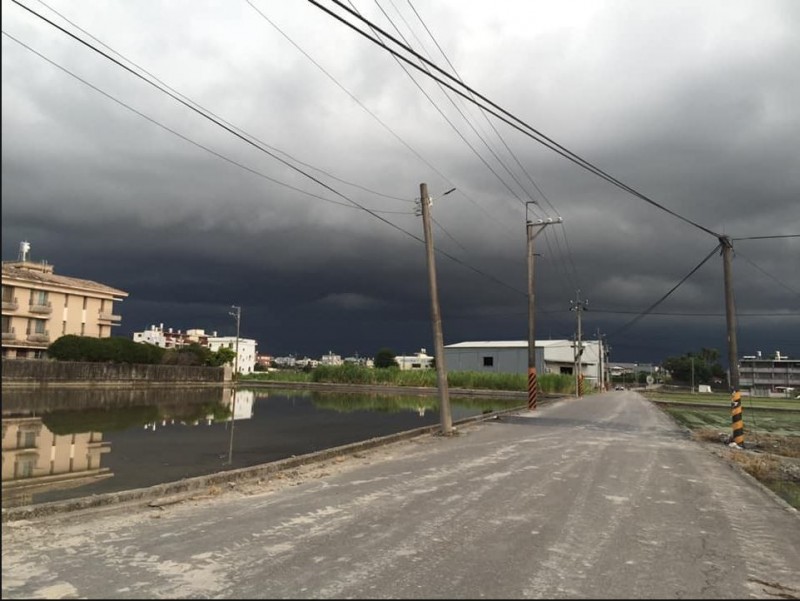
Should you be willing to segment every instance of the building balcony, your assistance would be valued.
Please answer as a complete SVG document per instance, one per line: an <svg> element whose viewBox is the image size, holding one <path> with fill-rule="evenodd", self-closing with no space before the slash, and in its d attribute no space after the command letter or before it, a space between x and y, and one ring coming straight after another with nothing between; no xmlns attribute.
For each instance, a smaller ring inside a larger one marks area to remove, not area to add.
<svg viewBox="0 0 800 601"><path fill-rule="evenodd" d="M35 343L49 343L50 339L49 332L43 333L27 333L27 341Z"/></svg>
<svg viewBox="0 0 800 601"><path fill-rule="evenodd" d="M16 311L19 307L17 299L13 298L14 299L2 300L2 311Z"/></svg>
<svg viewBox="0 0 800 601"><path fill-rule="evenodd" d="M9 330L11 331L3 332L2 333L2 340L4 341L11 340L15 340L16 338L15 330L13 327Z"/></svg>
<svg viewBox="0 0 800 601"><path fill-rule="evenodd" d="M29 307L29 310L31 313L38 314L48 315L52 313L52 307L50 302L45 304L31 303Z"/></svg>
<svg viewBox="0 0 800 601"><path fill-rule="evenodd" d="M100 322L120 323L122 319L121 315L112 314L108 312L100 311L98 317Z"/></svg>

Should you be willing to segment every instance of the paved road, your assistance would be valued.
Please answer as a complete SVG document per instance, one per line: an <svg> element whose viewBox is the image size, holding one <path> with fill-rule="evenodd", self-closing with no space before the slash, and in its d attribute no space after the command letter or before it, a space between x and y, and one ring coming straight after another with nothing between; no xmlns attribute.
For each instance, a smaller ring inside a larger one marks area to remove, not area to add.
<svg viewBox="0 0 800 601"><path fill-rule="evenodd" d="M463 427L455 437L426 436L376 449L342 461L332 461L273 481L237 487L229 492L157 508L139 506L3 524L2 598L569 598L800 598L800 520L798 514L677 429L663 413L634 392L612 392L579 400L572 399L497 420Z"/></svg>

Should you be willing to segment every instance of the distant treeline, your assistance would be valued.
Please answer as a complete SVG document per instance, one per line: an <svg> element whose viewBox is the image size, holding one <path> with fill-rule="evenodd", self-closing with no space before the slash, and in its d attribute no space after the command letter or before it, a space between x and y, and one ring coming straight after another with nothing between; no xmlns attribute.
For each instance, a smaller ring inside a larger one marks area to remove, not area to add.
<svg viewBox="0 0 800 601"><path fill-rule="evenodd" d="M224 347L215 352L196 343L175 349L166 349L147 343L138 343L123 337L100 338L72 335L65 335L54 341L47 349L47 356L52 359L63 361L133 364L190 365L218 367L233 361L235 354L233 350Z"/></svg>

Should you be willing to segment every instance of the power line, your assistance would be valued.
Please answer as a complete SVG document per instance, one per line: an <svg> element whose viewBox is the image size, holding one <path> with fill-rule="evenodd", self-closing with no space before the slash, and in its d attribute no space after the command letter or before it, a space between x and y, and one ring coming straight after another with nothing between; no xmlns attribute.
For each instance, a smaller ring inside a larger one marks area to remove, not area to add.
<svg viewBox="0 0 800 601"><path fill-rule="evenodd" d="M67 74L116 103L157 126L187 142L223 160L249 172L281 186L306 195L350 209L358 209L358 207L321 196L301 189L271 177L230 158L182 134L132 107L121 100L108 93L55 62L7 32L3 30L2 34ZM408 212L404 214L412 214Z"/></svg>
<svg viewBox="0 0 800 601"><path fill-rule="evenodd" d="M748 258L737 251L736 255L744 259L759 271L770 278L778 284L784 288L800 298L800 292L792 288L783 282L772 274L768 272Z"/></svg>
<svg viewBox="0 0 800 601"><path fill-rule="evenodd" d="M787 235L778 235L758 236L731 238L732 241L753 240L767 239L790 238L795 238L800 237L800 234L789 234Z"/></svg>
<svg viewBox="0 0 800 601"><path fill-rule="evenodd" d="M315 177L272 152L260 144L225 124L198 105L197 106L182 98L177 94L154 82L93 45L16 0L11 0L16 4L40 19L124 69L130 73L178 102L204 118L232 134L243 141L280 162L338 196L360 208L395 229L404 233L420 242L424 242L421 238L385 219L372 210L351 199Z"/></svg>
<svg viewBox="0 0 800 601"><path fill-rule="evenodd" d="M712 257L721 246L719 243L706 257L674 286L665 294L633 319L619 328L611 334L609 334L609 338L614 337L632 326L647 315L667 298Z"/></svg>
<svg viewBox="0 0 800 601"><path fill-rule="evenodd" d="M278 161L363 210L389 226L423 244L423 239L388 220L316 178L312 175L286 161L218 120L203 110L178 97L175 93L165 89L73 33L68 31L59 25L16 0L11 0L16 4L50 25L109 60L201 116ZM456 257L437 248L435 251L464 267L522 295L526 293L507 283L462 261Z"/></svg>
<svg viewBox="0 0 800 601"><path fill-rule="evenodd" d="M323 174L339 182L385 198L413 203L410 199L390 195L368 188L364 186L338 177L322 169L302 161L282 150L270 145L226 120L170 86L153 73L116 50L77 24L42 0L36 0L41 4L60 17L65 21L119 57L143 72L156 81L188 102L200 108L220 121L262 144L271 150L278 153L303 166Z"/></svg>
<svg viewBox="0 0 800 601"><path fill-rule="evenodd" d="M659 312L651 311L647 315L664 316L687 317L726 317L725 313L678 312ZM791 317L800 316L800 313L781 313L777 312L763 313L750 313L746 312L742 313L737 311L737 317ZM597 309L593 307L592 313L621 314L638 314L638 311L614 310Z"/></svg>
<svg viewBox="0 0 800 601"><path fill-rule="evenodd" d="M724 236L691 220L664 206L612 176L555 141L477 92L472 88L462 83L377 26L357 13L344 6L339 0L330 0L334 3L370 27L375 29L396 44L451 80L460 85L498 111L496 112L482 106L487 111L517 130L579 166L661 210L719 239ZM322 5L316 0L307 0L320 9L369 40L440 83L471 102L478 104L465 93L418 66L408 59L389 47L379 39L371 36L348 21Z"/></svg>
<svg viewBox="0 0 800 601"><path fill-rule="evenodd" d="M524 202L519 196L495 170L468 140L430 96L414 78L411 74L395 57L395 60L409 78L456 134L460 137L462 141L495 177L524 207ZM393 26L394 24L379 4L378 6ZM468 124L470 123L457 106L457 110ZM445 94L446 97L454 104L452 100ZM422 69L423 73L430 75Z"/></svg>
<svg viewBox="0 0 800 601"><path fill-rule="evenodd" d="M479 106L479 111L525 176L541 197L558 216L559 214L552 203L544 193L513 151L484 110ZM437 48L459 82L463 85L463 79L426 23L411 1L407 0L408 4ZM574 267L571 254L567 257L573 269L574 276L569 289L579 288L577 281L577 272ZM559 257L564 257L564 252L561 248L558 235L554 233L554 241L557 248ZM545 242L551 253L555 254L547 231L545 229ZM564 238L567 252L571 252L568 245L565 228L561 228L561 233ZM568 281L572 275L559 262L558 264L564 272ZM515 179L524 191L526 189ZM529 198L533 201L532 196L526 192Z"/></svg>
<svg viewBox="0 0 800 601"><path fill-rule="evenodd" d="M275 23L253 4L250 0L246 0L249 5L265 20L275 29L338 87L344 92L366 112L422 162L431 169L445 181L450 185L454 187L454 183L444 174L402 138L396 132L365 105L351 92L345 87L317 61L289 36ZM470 196L462 191L461 194L493 220L502 225L493 214L486 210Z"/></svg>

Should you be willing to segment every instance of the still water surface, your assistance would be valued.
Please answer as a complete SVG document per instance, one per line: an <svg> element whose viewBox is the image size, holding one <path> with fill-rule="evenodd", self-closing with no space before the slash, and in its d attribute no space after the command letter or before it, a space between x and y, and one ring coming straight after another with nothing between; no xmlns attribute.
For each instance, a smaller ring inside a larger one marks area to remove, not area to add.
<svg viewBox="0 0 800 601"><path fill-rule="evenodd" d="M3 390L2 505L8 507L77 498L96 494L129 490L227 470L257 465L366 439L439 423L438 397L327 393L286 390L195 388L149 390L49 388ZM490 411L505 409L521 403L513 400L450 398L453 421Z"/></svg>

